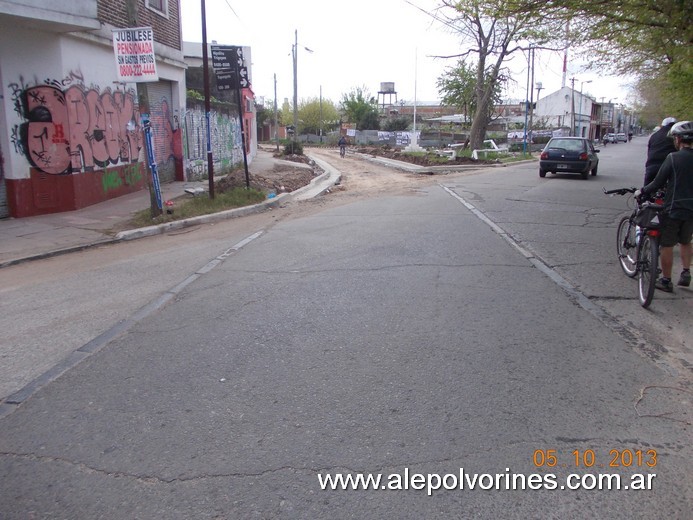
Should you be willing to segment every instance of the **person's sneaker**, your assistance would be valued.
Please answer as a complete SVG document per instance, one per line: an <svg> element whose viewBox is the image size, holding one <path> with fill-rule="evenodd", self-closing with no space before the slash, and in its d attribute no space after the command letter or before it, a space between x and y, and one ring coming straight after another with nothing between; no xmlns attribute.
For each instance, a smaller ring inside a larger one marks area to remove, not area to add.
<svg viewBox="0 0 693 520"><path fill-rule="evenodd" d="M666 292L673 292L673 284L670 279L663 278L659 278L655 283L655 287Z"/></svg>
<svg viewBox="0 0 693 520"><path fill-rule="evenodd" d="M690 286L691 280L691 275L690 270L684 270L681 274L679 279L677 285L686 287Z"/></svg>

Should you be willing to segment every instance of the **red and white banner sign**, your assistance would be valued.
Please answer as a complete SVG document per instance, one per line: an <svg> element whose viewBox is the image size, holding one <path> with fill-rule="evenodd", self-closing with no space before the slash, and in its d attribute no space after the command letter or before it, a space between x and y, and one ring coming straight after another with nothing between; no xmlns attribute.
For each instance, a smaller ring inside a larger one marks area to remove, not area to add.
<svg viewBox="0 0 693 520"><path fill-rule="evenodd" d="M124 82L147 82L158 81L155 58L153 30L151 27L113 29L113 43L115 54L118 79Z"/></svg>

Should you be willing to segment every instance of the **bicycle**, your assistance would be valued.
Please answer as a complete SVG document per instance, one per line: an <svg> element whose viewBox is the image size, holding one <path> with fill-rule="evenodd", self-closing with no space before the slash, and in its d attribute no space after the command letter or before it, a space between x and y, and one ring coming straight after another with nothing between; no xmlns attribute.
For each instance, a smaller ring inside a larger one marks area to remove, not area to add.
<svg viewBox="0 0 693 520"><path fill-rule="evenodd" d="M623 217L620 221L617 228L617 252L620 265L625 274L632 278L638 277L639 301L643 308L648 308L653 298L657 278L660 271L658 266L659 254L659 214L664 207L657 202L642 201L634 197L635 205L630 216ZM604 187L603 192L608 195L617 195L634 194L638 188L632 187L607 191Z"/></svg>
<svg viewBox="0 0 693 520"><path fill-rule="evenodd" d="M346 146L344 145L340 145L340 157L343 158L345 157L346 150Z"/></svg>

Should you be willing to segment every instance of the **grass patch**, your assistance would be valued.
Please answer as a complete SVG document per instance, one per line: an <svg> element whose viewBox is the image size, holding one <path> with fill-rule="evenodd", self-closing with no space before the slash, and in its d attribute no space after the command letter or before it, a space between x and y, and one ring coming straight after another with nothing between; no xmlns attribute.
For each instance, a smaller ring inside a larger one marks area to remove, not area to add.
<svg viewBox="0 0 693 520"><path fill-rule="evenodd" d="M230 209L247 206L261 202L267 198L262 191L252 188L238 187L231 190L215 193L215 199L210 199L207 194L202 194L195 197L184 196L174 199L173 214L168 214L164 208L164 214L152 219L150 209L143 210L136 213L130 223L133 228L143 227L215 213Z"/></svg>

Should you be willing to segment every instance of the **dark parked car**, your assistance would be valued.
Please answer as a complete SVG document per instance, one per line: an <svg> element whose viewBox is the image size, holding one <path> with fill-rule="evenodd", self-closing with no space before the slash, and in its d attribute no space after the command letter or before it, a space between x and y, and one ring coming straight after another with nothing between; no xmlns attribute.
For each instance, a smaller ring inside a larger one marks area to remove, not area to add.
<svg viewBox="0 0 693 520"><path fill-rule="evenodd" d="M554 137L547 144L541 153L539 174L543 179L548 171L554 174L567 172L572 173L580 173L584 180L588 178L589 174L597 175L598 165L599 159L597 155L600 149L595 149L591 140L579 137Z"/></svg>

